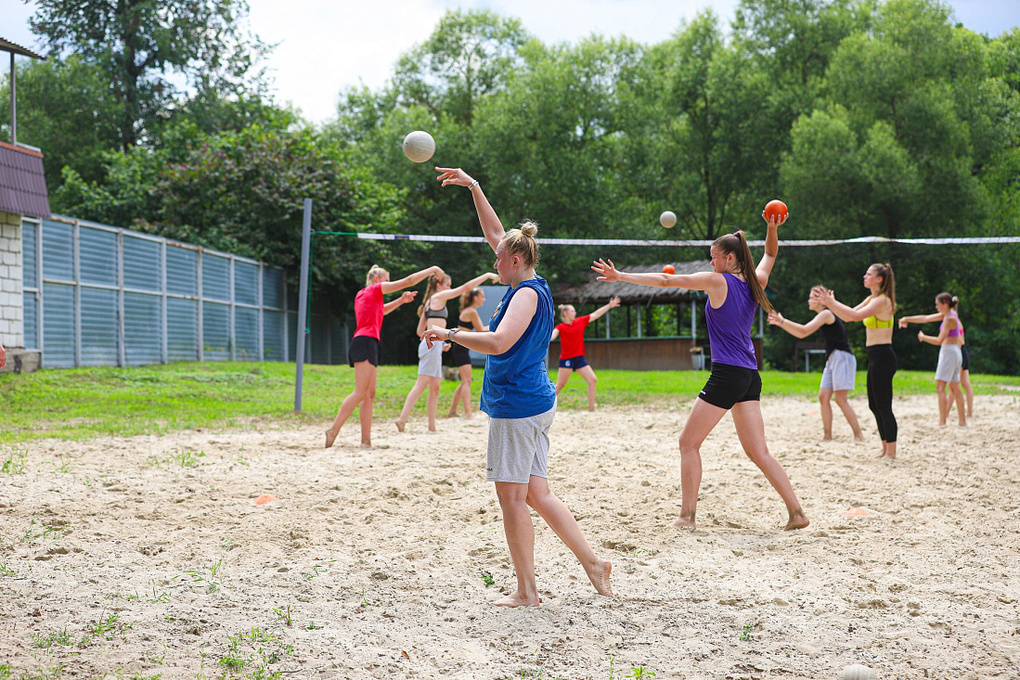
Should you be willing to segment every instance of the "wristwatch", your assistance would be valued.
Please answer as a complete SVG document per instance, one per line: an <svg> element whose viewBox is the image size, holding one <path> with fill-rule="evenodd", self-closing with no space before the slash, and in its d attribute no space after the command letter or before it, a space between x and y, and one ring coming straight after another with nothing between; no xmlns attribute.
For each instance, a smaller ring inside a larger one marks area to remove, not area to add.
<svg viewBox="0 0 1020 680"><path fill-rule="evenodd" d="M448 341L453 342L455 334L460 331L460 329L455 327L455 328L448 329L449 336L448 337Z"/></svg>

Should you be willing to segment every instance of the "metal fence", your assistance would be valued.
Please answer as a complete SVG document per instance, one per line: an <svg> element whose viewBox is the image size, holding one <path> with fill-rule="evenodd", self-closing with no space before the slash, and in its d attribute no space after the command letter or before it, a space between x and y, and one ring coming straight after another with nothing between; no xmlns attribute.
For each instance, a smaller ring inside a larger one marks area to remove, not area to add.
<svg viewBox="0 0 1020 680"><path fill-rule="evenodd" d="M287 287L284 270L244 258L133 231L59 216L49 220L22 220L24 335L26 348L41 350L44 367L111 366L134 366L175 361L293 361L297 331L297 293ZM312 309L306 361L313 363L341 363L347 360L347 327L326 313Z"/></svg>

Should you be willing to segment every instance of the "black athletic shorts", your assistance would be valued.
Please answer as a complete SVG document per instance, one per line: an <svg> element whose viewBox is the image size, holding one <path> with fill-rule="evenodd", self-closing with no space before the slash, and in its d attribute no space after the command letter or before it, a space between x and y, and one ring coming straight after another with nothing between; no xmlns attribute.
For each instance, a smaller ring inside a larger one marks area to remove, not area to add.
<svg viewBox="0 0 1020 680"><path fill-rule="evenodd" d="M368 360L373 366L378 366L378 354L379 340L368 336L355 336L352 340L349 347L348 360L350 366L354 367L355 363Z"/></svg>
<svg viewBox="0 0 1020 680"><path fill-rule="evenodd" d="M452 341L449 353L452 366L457 367L471 364L470 350L454 341Z"/></svg>
<svg viewBox="0 0 1020 680"><path fill-rule="evenodd" d="M970 370L970 361L969 350L965 344L961 346L962 360L961 370Z"/></svg>
<svg viewBox="0 0 1020 680"><path fill-rule="evenodd" d="M713 363L710 376L699 397L708 403L728 410L732 408L734 404L749 401L760 401L760 397L762 386L761 378L757 370L722 364Z"/></svg>

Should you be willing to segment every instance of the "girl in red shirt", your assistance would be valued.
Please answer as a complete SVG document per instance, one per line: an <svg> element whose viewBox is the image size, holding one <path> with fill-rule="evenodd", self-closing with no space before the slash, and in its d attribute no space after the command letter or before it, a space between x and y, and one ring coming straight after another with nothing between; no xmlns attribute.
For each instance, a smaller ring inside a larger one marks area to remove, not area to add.
<svg viewBox="0 0 1020 680"><path fill-rule="evenodd" d="M373 405L376 391L379 340L383 317L400 306L414 300L417 291L406 291L398 298L388 303L384 302L383 295L415 286L430 275L442 277L444 273L440 267L432 266L391 283L389 273L377 265L372 265L366 277L366 286L357 293L354 304L357 329L350 344L348 359L355 372L355 388L343 401L331 427L325 431L325 448L331 447L345 422L360 404L359 419L361 426L361 448L370 448Z"/></svg>
<svg viewBox="0 0 1020 680"><path fill-rule="evenodd" d="M588 324L604 315L610 309L620 305L620 297L612 297L608 303L588 315L577 317L575 308L571 305L559 305L562 322L555 327L551 335L550 342L559 338L561 342L558 373L556 385L557 398L574 371L578 372L587 383L588 411L594 411L596 406L597 377L584 357L584 330Z"/></svg>

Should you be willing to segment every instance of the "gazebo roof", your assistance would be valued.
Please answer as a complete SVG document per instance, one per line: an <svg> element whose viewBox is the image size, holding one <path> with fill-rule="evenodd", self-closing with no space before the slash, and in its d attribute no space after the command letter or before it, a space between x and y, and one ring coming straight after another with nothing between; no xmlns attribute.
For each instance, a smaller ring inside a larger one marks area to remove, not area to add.
<svg viewBox="0 0 1020 680"><path fill-rule="evenodd" d="M663 288L639 285L620 281L614 282L601 282L596 280L596 275L592 273L590 281L583 285L562 289L554 293L554 300L561 304L583 304L606 300L615 296L620 298L623 305L633 305L666 304L690 301L704 293L683 288ZM713 271L710 261L701 261L671 263L677 274L689 274ZM665 264L629 265L622 269L629 273L661 273Z"/></svg>

